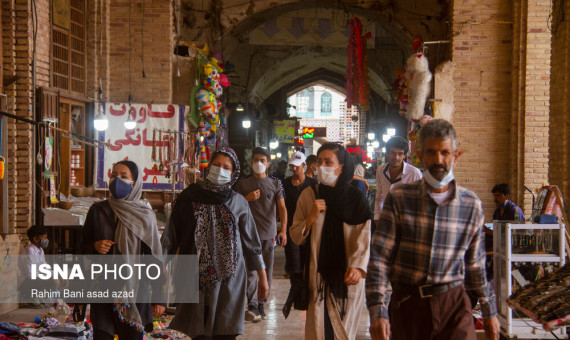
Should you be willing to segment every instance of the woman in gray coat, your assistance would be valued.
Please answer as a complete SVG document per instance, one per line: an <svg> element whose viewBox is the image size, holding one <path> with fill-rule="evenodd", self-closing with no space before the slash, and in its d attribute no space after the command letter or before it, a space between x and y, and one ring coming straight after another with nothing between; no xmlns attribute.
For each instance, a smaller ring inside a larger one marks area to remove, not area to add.
<svg viewBox="0 0 570 340"><path fill-rule="evenodd" d="M247 200L230 188L237 181L240 171L239 162L233 150L229 148L221 148L213 154L206 170L206 179L187 187L175 201L169 223L162 237L162 247L167 254L199 254L199 304L177 304L175 317L169 327L182 332L194 339L234 339L238 335L243 333L245 308L246 284L246 264L258 272L259 280L258 294L260 301L267 295L268 286L264 263L261 254L261 245ZM174 287L183 289L188 287Z"/></svg>

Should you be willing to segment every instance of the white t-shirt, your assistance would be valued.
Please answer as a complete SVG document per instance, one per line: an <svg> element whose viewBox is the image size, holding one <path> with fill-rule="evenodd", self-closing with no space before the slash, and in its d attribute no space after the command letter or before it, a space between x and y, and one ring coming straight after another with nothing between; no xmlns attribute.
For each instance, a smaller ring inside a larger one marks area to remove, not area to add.
<svg viewBox="0 0 570 340"><path fill-rule="evenodd" d="M431 198L439 205L440 205L445 202L449 199L453 191L448 189L447 191L440 193L430 192L432 191L428 190L428 193Z"/></svg>
<svg viewBox="0 0 570 340"><path fill-rule="evenodd" d="M419 169L403 161L403 171L399 178L392 182L390 179L389 167L389 163L387 163L378 168L376 174L376 182L377 188L374 207L374 219L379 220L385 199L388 193L397 186L406 183L412 183L421 180L423 176Z"/></svg>
<svg viewBox="0 0 570 340"><path fill-rule="evenodd" d="M21 274L27 277L31 277L31 264L44 264L46 263L44 251L41 247L38 247L30 243L26 248L28 256L23 256L20 264L20 268Z"/></svg>

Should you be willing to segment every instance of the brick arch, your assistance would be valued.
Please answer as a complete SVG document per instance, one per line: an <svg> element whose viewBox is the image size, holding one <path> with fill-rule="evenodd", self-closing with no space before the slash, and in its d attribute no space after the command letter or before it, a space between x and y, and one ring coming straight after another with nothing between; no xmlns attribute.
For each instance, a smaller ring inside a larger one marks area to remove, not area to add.
<svg viewBox="0 0 570 340"><path fill-rule="evenodd" d="M344 92L344 76L346 69L346 57L339 54L307 53L309 54L296 55L286 59L275 65L261 76L252 88L248 96L248 100L258 106L274 93L283 88L288 92L294 92L295 89L299 89L307 86L307 82L312 80L307 79L307 75L314 74L317 70L320 78L328 73L337 75L331 83L335 89ZM369 69L369 79L371 91L376 93L387 102L391 103L393 100L389 95L387 82L377 73L373 70ZM292 83L296 85L288 91L285 87L290 87ZM316 83L321 79L311 79Z"/></svg>
<svg viewBox="0 0 570 340"><path fill-rule="evenodd" d="M287 12L307 10L315 10L315 2L307 1L302 0L283 4L262 10L258 12L247 15L244 19L233 24L233 28L223 36L224 54L229 55L234 54L236 50L243 48L243 43L249 33L259 25L270 19L278 17ZM336 2L334 5L318 6L324 9L331 9L344 10L349 14L365 18L377 24L383 29L389 33L391 37L395 42L406 54L411 52L411 45L414 35L413 33L414 29L409 29L397 19L397 17L387 9L381 11L344 4L344 7L339 7Z"/></svg>

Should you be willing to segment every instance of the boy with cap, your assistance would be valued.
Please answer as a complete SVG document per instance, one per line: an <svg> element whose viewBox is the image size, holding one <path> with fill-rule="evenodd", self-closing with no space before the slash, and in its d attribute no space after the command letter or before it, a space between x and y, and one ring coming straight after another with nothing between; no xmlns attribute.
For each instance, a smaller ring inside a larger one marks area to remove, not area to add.
<svg viewBox="0 0 570 340"><path fill-rule="evenodd" d="M294 152L288 162L289 168L293 175L285 180L283 183L285 194L285 203L288 217L287 222L287 235L289 238L289 229L292 225L298 199L302 191L309 187L318 184L316 178L309 177L304 171L307 160L301 151ZM287 316L294 303L298 303L302 298L300 287L302 287L303 283L301 264L304 256L307 256L307 247L303 245L298 245L293 242L288 242L285 247L286 265L289 276L291 287L288 297L285 303L284 312Z"/></svg>
<svg viewBox="0 0 570 340"><path fill-rule="evenodd" d="M275 242L278 238L283 248L287 243L286 227L287 223L287 215L282 184L279 179L269 176L266 173L270 158L269 152L263 148L258 147L253 150L252 163L254 175L241 178L236 187L236 191L244 196L249 203L250 209L254 219L259 237L262 243L262 256L265 264L270 293L272 278ZM245 316L247 321L258 322L265 318L264 305L267 301L267 297L262 301L257 300L257 271L248 271L247 280L247 287L248 309ZM281 224L281 231L276 237L276 204Z"/></svg>

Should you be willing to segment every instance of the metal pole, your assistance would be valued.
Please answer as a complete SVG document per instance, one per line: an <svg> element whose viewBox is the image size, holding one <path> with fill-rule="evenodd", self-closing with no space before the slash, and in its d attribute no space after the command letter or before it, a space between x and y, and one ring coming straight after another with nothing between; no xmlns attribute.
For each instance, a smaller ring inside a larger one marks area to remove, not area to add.
<svg viewBox="0 0 570 340"><path fill-rule="evenodd" d="M2 123L1 140L1 146L2 150L0 150L2 155L5 155L5 161L4 177L2 185L2 205L0 209L2 209L2 233L7 235L9 231L8 206L8 182L6 179L7 177L6 172L7 174L8 147L7 145L8 141L8 136L7 119ZM4 94L0 94L0 96L2 99L2 109L5 109L7 106L7 96Z"/></svg>

